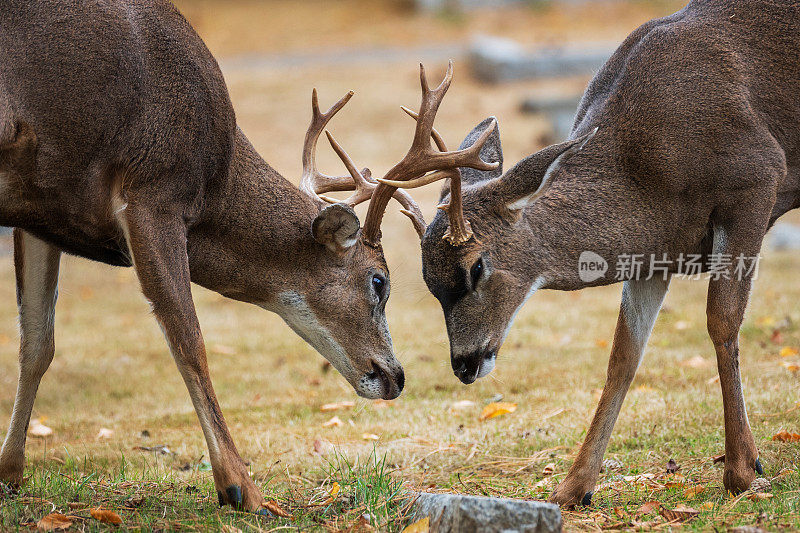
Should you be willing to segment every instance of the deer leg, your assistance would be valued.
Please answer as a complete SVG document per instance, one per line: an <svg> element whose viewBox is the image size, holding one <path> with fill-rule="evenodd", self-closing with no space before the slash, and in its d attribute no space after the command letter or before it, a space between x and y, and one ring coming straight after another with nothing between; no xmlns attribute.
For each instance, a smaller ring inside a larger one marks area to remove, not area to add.
<svg viewBox="0 0 800 533"><path fill-rule="evenodd" d="M644 349L669 286L669 280L654 278L648 280L637 280L624 282L621 306L608 367L607 378L599 403L587 434L576 459L565 478L550 497L551 502L564 506L589 505L601 467L603 456L625 397L641 361Z"/></svg>
<svg viewBox="0 0 800 533"><path fill-rule="evenodd" d="M18 386L8 432L0 452L0 480L16 488L22 483L24 464L24 451L29 421L40 381L52 361L54 353L54 318L60 257L59 249L19 229L14 229L14 254L21 339L19 356L20 368Z"/></svg>
<svg viewBox="0 0 800 533"><path fill-rule="evenodd" d="M144 295L150 302L155 316L162 328L174 358L187 387L207 442L214 480L220 504L229 504L235 508L255 512L264 512L264 498L250 477L247 468L239 455L224 419L211 382L203 339L192 299L185 224L180 216L169 216L136 206L131 203L117 215L127 238L131 254Z"/></svg>
<svg viewBox="0 0 800 533"><path fill-rule="evenodd" d="M752 274L738 279L736 275L729 279L712 279L709 283L707 306L707 328L715 348L723 400L725 435L725 463L723 481L725 488L732 493L739 493L747 490L757 474L763 473L754 439L749 424L743 394L739 368L739 331L748 301L752 282ZM716 228L714 239L714 253L729 254L734 258L742 253L746 257L757 257L761 238L754 239L758 246L737 246L735 233Z"/></svg>

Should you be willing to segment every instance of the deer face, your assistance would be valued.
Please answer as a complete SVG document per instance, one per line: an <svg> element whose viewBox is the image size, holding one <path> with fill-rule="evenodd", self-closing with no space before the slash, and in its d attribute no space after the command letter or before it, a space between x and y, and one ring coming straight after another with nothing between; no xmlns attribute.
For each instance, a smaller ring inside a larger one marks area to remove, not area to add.
<svg viewBox="0 0 800 533"><path fill-rule="evenodd" d="M498 131L496 127L481 149L480 158L487 162L500 163L496 169L485 171L468 168L461 168L460 188L453 187L453 179L443 192L442 201L446 206L462 205L462 212L455 217L449 212L440 211L425 232L422 242L423 275L428 288L442 305L451 348L451 362L454 373L466 385L489 374L494 368L498 352L518 311L528 298L546 283L546 254L535 246L536 238L531 224L523 218L523 210L543 194L558 164L583 145L585 138L550 147L527 158L506 173L502 173L502 153ZM461 144L460 150L470 147L492 123L492 119L486 119L473 130ZM451 238L453 225L464 227L470 236L463 242L456 242ZM460 202L450 197L456 194L460 195Z"/></svg>

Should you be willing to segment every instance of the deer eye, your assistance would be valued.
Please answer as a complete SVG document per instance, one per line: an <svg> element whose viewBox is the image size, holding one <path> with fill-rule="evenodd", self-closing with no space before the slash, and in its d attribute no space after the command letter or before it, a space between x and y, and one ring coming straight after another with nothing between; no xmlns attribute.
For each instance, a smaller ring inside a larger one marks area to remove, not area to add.
<svg viewBox="0 0 800 533"><path fill-rule="evenodd" d="M484 270L484 266L482 258L479 258L473 265L470 270L471 284L473 290L474 290L482 275Z"/></svg>
<svg viewBox="0 0 800 533"><path fill-rule="evenodd" d="M385 290L386 282L385 278L377 273L375 276L374 274L371 281L372 287L376 295L381 299L383 298Z"/></svg>

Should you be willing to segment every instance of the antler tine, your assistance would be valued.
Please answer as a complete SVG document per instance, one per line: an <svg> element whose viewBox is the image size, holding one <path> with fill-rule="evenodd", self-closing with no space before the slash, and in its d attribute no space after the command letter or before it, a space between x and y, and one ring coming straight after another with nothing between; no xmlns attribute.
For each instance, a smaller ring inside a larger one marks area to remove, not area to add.
<svg viewBox="0 0 800 533"><path fill-rule="evenodd" d="M319 110L317 91L315 87L312 92L312 118L305 136L302 157L303 170L299 188L305 193L314 199L318 198L317 194L321 192L345 190L351 190L350 177L344 176L331 176L319 172L316 167L316 149L318 138L332 117L341 110L354 94L351 90L324 113Z"/></svg>
<svg viewBox="0 0 800 533"><path fill-rule="evenodd" d="M438 149L442 152L446 152L447 150L444 140L436 129L432 127L431 132L431 136ZM404 106L400 106L403 111L417 121L419 114Z"/></svg>

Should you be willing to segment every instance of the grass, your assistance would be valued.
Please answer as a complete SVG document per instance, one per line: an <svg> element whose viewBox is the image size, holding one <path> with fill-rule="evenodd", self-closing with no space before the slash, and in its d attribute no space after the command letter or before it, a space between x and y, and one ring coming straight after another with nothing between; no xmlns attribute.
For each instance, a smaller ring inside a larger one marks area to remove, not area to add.
<svg viewBox="0 0 800 533"><path fill-rule="evenodd" d="M418 241L408 222L392 206L383 229L393 286L387 312L398 356L406 369L407 387L400 399L389 403L357 399L354 408L324 414L320 405L355 398L351 388L275 316L196 287L194 294L217 394L237 445L266 496L294 515L294 520L265 520L217 507L204 442L187 393L132 272L70 258L63 259L56 323L56 357L40 388L34 415L55 431L49 439L28 439L27 483L20 496L0 498L0 531L20 529L54 510L80 517L75 530L106 529L87 513L99 505L119 511L125 528L248 531L281 529L330 530L368 529L359 520L366 513L377 530L400 531L408 515L397 493L402 488L543 499L567 471L584 437L603 383L619 302L619 285L568 293L542 291L520 312L492 375L466 388L451 373L442 313L421 280ZM721 483L722 468L710 458L723 452L722 407L712 348L705 329L705 282L675 281L606 453L622 467L602 474L592 508L563 513L568 530L675 526L635 512L645 502L655 500L670 508L682 503L701 511L683 529L706 530L760 524L766 530L800 530L800 447L771 439L780 430L798 431L798 375L783 367L782 346L800 347L800 256L767 252L742 331L742 372L750 420L768 477L775 479L770 500L727 497ZM330 126L357 163L380 173L402 157L410 142L413 123L396 108L419 101L416 65L382 65L324 65L225 71L240 124L268 162L296 182L312 86L318 86L323 107L352 88L358 93ZM472 126L490 114L498 116L508 164L539 148L548 128L542 118L519 114L518 103L530 93L581 91L587 79L521 82L489 87L472 81L457 61L455 81L438 115L437 128L455 146ZM633 2L631 9L616 8L593 23L603 28L590 33L590 17L526 8L507 20L493 14L481 22L468 17L438 34L431 30L450 21L428 22L414 39L435 35L463 36L476 25L518 36L540 19L554 23L550 33L564 39L620 38L655 13L650 3ZM250 32L262 29L260 3L238 3L228 11L213 12L213 3L197 2L188 14L217 53L263 52ZM16 385L17 332L12 260L4 254L0 263L0 381L0 438L5 434ZM390 32L387 20L376 18L376 24L355 27L354 43L370 43L381 31L389 45L401 45L415 23L404 19ZM293 50L304 32L277 24L277 35L266 35L264 47ZM478 418L482 406L497 395L519 406L514 413L482 422ZM331 173L341 168L336 156L320 145L320 168ZM414 191L429 218L434 211L436 189ZM683 480L666 477L668 459L678 462ZM289 3L274 2L274 17L288 17ZM339 41L347 42L345 18L335 18ZM235 27L247 27L240 44L229 38ZM335 481L341 489L335 500L325 504ZM443 72L443 65L428 65L431 79ZM334 414L344 422L341 426L323 427ZM557 21L576 16L575 30ZM320 22L311 16L296 18L306 25ZM462 399L474 402L473 407L454 408ZM309 31L309 47L323 38ZM168 454L140 449L168 446ZM705 490L688 497L685 490L701 486ZM97 438L102 428L113 430L109 438ZM365 432L379 436L378 442L363 439ZM800 222L797 212L786 219ZM553 475L542 473L552 463Z"/></svg>

